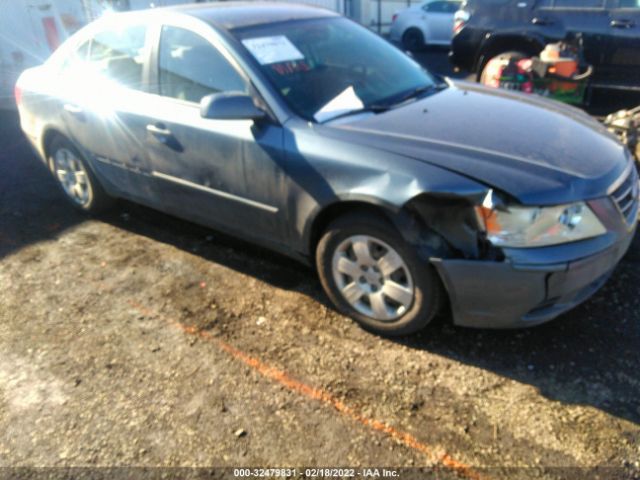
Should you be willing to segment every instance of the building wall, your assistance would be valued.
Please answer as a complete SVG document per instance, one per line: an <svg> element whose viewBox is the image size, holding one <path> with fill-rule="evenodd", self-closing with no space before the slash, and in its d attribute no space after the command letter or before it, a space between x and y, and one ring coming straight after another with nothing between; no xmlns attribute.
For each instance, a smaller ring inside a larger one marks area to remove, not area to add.
<svg viewBox="0 0 640 480"><path fill-rule="evenodd" d="M13 89L18 76L24 69L40 64L45 61L60 43L90 20L87 14L91 9L97 14L102 10L96 0L0 0L0 67L0 106L13 106Z"/></svg>

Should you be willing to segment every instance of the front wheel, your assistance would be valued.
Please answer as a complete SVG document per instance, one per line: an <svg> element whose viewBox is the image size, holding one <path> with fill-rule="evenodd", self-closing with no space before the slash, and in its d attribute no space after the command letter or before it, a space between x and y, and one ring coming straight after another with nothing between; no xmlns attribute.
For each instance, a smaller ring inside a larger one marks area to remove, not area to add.
<svg viewBox="0 0 640 480"><path fill-rule="evenodd" d="M439 281L432 267L419 257L414 247L407 244L394 227L380 217L367 214L354 214L342 217L332 223L321 238L316 251L316 262L321 282L328 296L340 311L353 318L366 328L376 333L387 335L402 335L415 332L425 327L439 310L442 291Z"/></svg>

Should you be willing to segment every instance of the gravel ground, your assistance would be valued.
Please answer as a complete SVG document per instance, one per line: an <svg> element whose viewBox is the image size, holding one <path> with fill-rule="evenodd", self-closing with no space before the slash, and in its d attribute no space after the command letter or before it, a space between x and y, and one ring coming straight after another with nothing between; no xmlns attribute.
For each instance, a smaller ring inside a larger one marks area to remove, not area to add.
<svg viewBox="0 0 640 480"><path fill-rule="evenodd" d="M391 341L371 335L331 309L313 272L287 259L171 217L124 202L100 218L85 217L69 208L50 177L25 144L13 113L0 113L0 467L317 467L437 467L431 474L403 470L404 478L582 478L640 478L640 237L634 244L605 288L587 303L544 326L522 331L477 331L452 327L445 314L420 335ZM1 478L16 478L22 470L0 469ZM94 477L104 470L87 470Z"/></svg>

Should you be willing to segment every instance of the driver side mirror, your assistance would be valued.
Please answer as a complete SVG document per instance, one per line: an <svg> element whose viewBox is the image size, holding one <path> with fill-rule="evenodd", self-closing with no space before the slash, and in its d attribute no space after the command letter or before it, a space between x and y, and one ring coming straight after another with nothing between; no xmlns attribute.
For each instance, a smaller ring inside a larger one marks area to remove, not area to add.
<svg viewBox="0 0 640 480"><path fill-rule="evenodd" d="M266 117L266 112L256 106L251 96L242 92L222 92L205 96L200 103L200 111L201 117L209 119L226 120L258 120Z"/></svg>

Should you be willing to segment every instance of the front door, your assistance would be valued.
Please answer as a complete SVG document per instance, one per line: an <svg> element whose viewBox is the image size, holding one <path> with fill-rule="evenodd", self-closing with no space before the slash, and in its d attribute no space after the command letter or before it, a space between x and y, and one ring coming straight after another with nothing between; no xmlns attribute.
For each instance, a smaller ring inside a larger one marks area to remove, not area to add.
<svg viewBox="0 0 640 480"><path fill-rule="evenodd" d="M283 189L282 148L283 131L280 126L268 121L236 120L213 120L200 117L199 103L204 96L214 93L229 91L251 92L251 88L248 83L222 52L203 36L188 29L177 26L164 25L161 32L157 56L156 81L158 88L156 100L148 111L145 142L151 164L153 176L165 210L196 221L266 242L283 240L285 222L283 205L286 197Z"/></svg>

